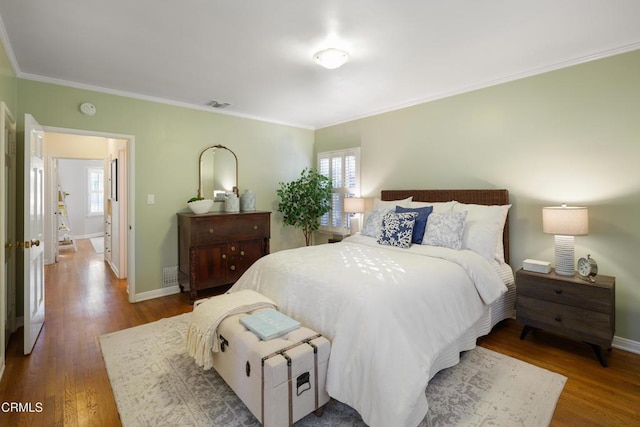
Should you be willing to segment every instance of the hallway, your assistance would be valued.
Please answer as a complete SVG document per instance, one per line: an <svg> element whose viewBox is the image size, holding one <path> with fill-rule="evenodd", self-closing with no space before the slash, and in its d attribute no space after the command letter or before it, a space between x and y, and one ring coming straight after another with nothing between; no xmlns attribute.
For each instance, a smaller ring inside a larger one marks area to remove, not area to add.
<svg viewBox="0 0 640 427"><path fill-rule="evenodd" d="M99 346L100 335L183 313L193 310L184 293L132 304L127 300L127 281L116 279L103 260L103 254L96 253L89 239L77 241L78 251L65 250L60 252L59 262L45 267L46 321L31 356L23 356L22 327L12 335L6 357L6 370L0 383L0 401L30 404L30 412L0 412L0 426L37 425L63 425L67 426L88 425L117 426L120 422Z"/></svg>

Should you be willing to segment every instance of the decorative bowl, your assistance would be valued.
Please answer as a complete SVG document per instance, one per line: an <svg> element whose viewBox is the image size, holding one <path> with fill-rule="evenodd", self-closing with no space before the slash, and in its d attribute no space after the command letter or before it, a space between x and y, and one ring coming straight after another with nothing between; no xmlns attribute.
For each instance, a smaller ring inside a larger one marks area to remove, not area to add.
<svg viewBox="0 0 640 427"><path fill-rule="evenodd" d="M213 200L209 199L202 199L204 200L199 200L187 203L190 210L195 214L201 214L208 213L213 205Z"/></svg>

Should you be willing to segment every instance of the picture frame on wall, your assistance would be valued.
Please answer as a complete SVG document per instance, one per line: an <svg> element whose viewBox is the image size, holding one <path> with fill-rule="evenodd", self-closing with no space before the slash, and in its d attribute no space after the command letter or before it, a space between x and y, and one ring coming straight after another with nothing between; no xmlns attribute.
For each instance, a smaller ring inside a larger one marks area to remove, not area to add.
<svg viewBox="0 0 640 427"><path fill-rule="evenodd" d="M118 201L118 189L117 176L118 169L117 158L110 161L110 197L112 201Z"/></svg>

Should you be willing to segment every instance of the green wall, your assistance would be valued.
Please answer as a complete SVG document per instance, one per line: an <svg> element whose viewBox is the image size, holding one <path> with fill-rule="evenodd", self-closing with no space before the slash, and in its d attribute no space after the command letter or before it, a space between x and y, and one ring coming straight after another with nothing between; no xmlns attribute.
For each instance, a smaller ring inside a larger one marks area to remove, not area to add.
<svg viewBox="0 0 640 427"><path fill-rule="evenodd" d="M640 249L640 50L484 89L318 130L315 134L316 151L361 146L363 196L378 196L381 189L437 188L508 188L513 206L510 212L511 258L514 269L520 268L523 259L530 258L554 261L553 236L542 234L541 207L565 203L589 206L590 232L588 236L576 237L576 257L591 255L599 262L600 274L616 276L617 320L616 336L640 342L640 264L636 259Z"/></svg>
<svg viewBox="0 0 640 427"><path fill-rule="evenodd" d="M134 136L135 174L135 276L136 294L162 288L162 267L177 264L177 211L187 211L186 201L198 192L198 156L203 149L214 144L224 144L236 152L239 162L239 190L251 189L256 193L256 209L273 211L271 247L272 251L304 245L303 234L288 227L283 229L278 215L275 211L277 204L276 189L279 181L288 181L297 177L302 169L310 164L313 157L313 131L211 112L192 109L27 80L18 79L18 127L20 140L24 127L24 113L31 113L42 126L86 130ZM78 109L82 102L92 102L98 110L94 117L84 116ZM147 194L155 194L155 204L147 205Z"/></svg>
<svg viewBox="0 0 640 427"><path fill-rule="evenodd" d="M17 80L14 72L13 71L4 47L2 43L0 43L0 101L4 102L15 117L16 112L17 90Z"/></svg>

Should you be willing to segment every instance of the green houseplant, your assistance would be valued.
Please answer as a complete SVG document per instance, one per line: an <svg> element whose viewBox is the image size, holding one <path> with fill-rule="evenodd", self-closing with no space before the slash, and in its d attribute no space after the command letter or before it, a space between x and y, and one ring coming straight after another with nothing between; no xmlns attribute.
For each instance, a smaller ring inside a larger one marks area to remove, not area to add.
<svg viewBox="0 0 640 427"><path fill-rule="evenodd" d="M283 223L302 229L307 247L311 245L312 233L319 229L321 217L329 211L332 191L332 185L330 179L310 168L305 168L301 173L300 179L287 183L280 182L277 194L280 199L278 206L278 211L283 214Z"/></svg>

